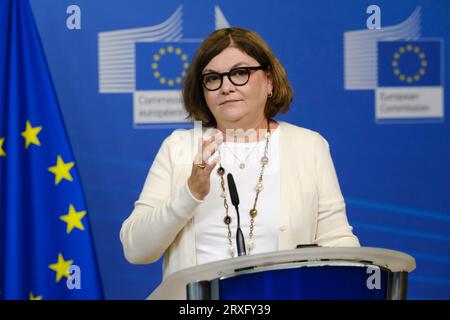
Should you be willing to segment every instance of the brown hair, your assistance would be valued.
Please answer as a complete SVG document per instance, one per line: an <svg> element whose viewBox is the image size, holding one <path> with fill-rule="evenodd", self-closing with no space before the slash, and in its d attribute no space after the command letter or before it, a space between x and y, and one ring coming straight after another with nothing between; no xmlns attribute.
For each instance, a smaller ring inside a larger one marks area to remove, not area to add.
<svg viewBox="0 0 450 320"><path fill-rule="evenodd" d="M203 126L214 127L218 124L207 105L204 97L202 84L199 79L205 66L216 56L228 47L236 47L255 59L263 66L267 67L273 78L273 96L267 99L265 110L265 114L268 119L273 117L280 112L286 114L289 110L290 104L293 98L293 92L287 78L285 70L266 42L255 32L246 29L238 28L227 28L217 30L209 35L203 42L197 51L193 59L190 67L187 73L183 89L183 98L184 106L188 114L189 119L202 121Z"/></svg>

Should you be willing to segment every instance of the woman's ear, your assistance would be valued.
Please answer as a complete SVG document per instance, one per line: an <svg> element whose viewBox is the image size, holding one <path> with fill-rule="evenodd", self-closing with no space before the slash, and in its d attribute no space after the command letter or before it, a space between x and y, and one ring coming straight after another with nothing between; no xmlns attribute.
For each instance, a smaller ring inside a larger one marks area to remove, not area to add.
<svg viewBox="0 0 450 320"><path fill-rule="evenodd" d="M268 94L272 92L273 92L273 77L271 72L269 71L266 72L267 80L268 90Z"/></svg>

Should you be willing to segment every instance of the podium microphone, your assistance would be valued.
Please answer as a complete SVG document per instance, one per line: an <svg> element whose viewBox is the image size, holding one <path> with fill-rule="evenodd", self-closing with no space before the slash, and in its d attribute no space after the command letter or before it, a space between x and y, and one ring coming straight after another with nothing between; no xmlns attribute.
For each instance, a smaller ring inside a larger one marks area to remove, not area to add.
<svg viewBox="0 0 450 320"><path fill-rule="evenodd" d="M236 210L237 216L237 223L236 242L238 254L238 256L246 255L245 242L244 237L242 231L240 227L240 216L238 207L239 203L239 198L235 183L233 177L231 173L228 173L227 178L231 201Z"/></svg>

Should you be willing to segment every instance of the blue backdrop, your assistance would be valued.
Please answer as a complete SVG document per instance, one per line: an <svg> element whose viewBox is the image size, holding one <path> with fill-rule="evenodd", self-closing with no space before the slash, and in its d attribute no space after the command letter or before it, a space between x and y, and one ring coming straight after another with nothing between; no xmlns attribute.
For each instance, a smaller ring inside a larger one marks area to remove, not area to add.
<svg viewBox="0 0 450 320"><path fill-rule="evenodd" d="M119 236L120 225L130 213L142 187L149 168L162 141L173 130L182 125L150 125L138 121L133 97L143 68L136 69L136 63L141 60L133 50L136 42L187 43L196 44L218 26L228 25L254 29L267 41L285 67L295 92L295 98L290 112L278 118L320 132L329 142L342 190L347 203L348 217L363 245L388 248L407 252L416 258L417 268L410 276L409 298L450 299L450 126L444 115L449 106L448 78L450 67L449 55L450 5L448 1L377 1L381 15L381 30L368 30L366 25L368 1L339 1L325 0L303 1L194 1L30 0L60 104L85 192L105 295L109 299L143 299L161 282L161 261L152 265L138 266L128 264L123 256ZM406 118L395 104L376 113L376 96L387 97L378 86L383 70L377 70L377 61L403 82L410 91L424 86L428 70L433 70L433 78L426 84L434 98L423 99L433 104L434 112L421 111L413 112ZM67 6L77 4L81 11L81 29L67 29ZM408 60L421 64L401 80ZM382 50L395 50L390 53L394 69L390 69ZM382 41L398 41L398 47L382 47ZM153 86L144 78L140 78L139 84ZM114 65L123 66L123 72L115 72ZM424 53L429 46L434 50L429 56ZM396 71L394 60L399 62L401 71ZM173 88L178 86L175 73Z"/></svg>

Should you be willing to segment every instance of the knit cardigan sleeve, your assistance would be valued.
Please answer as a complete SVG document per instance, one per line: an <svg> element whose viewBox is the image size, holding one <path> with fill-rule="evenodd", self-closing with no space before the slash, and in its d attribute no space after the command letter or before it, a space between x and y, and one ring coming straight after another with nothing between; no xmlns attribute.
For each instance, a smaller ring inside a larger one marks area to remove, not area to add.
<svg viewBox="0 0 450 320"><path fill-rule="evenodd" d="M338 180L330 153L328 142L319 134L317 134L316 149L315 155L318 195L319 199L318 208L318 219L315 243L322 246L335 247L354 247L360 246L358 238L352 232L352 228L349 224L346 214L346 208L343 196L342 196Z"/></svg>
<svg viewBox="0 0 450 320"><path fill-rule="evenodd" d="M172 190L171 182L174 168L178 163L172 147L178 138L173 134L162 143L148 174L142 191L129 217L123 222L120 235L125 257L130 263L139 264L151 263L159 259L175 238L178 233L192 217L195 209L201 202L193 197L186 182L176 190Z"/></svg>

